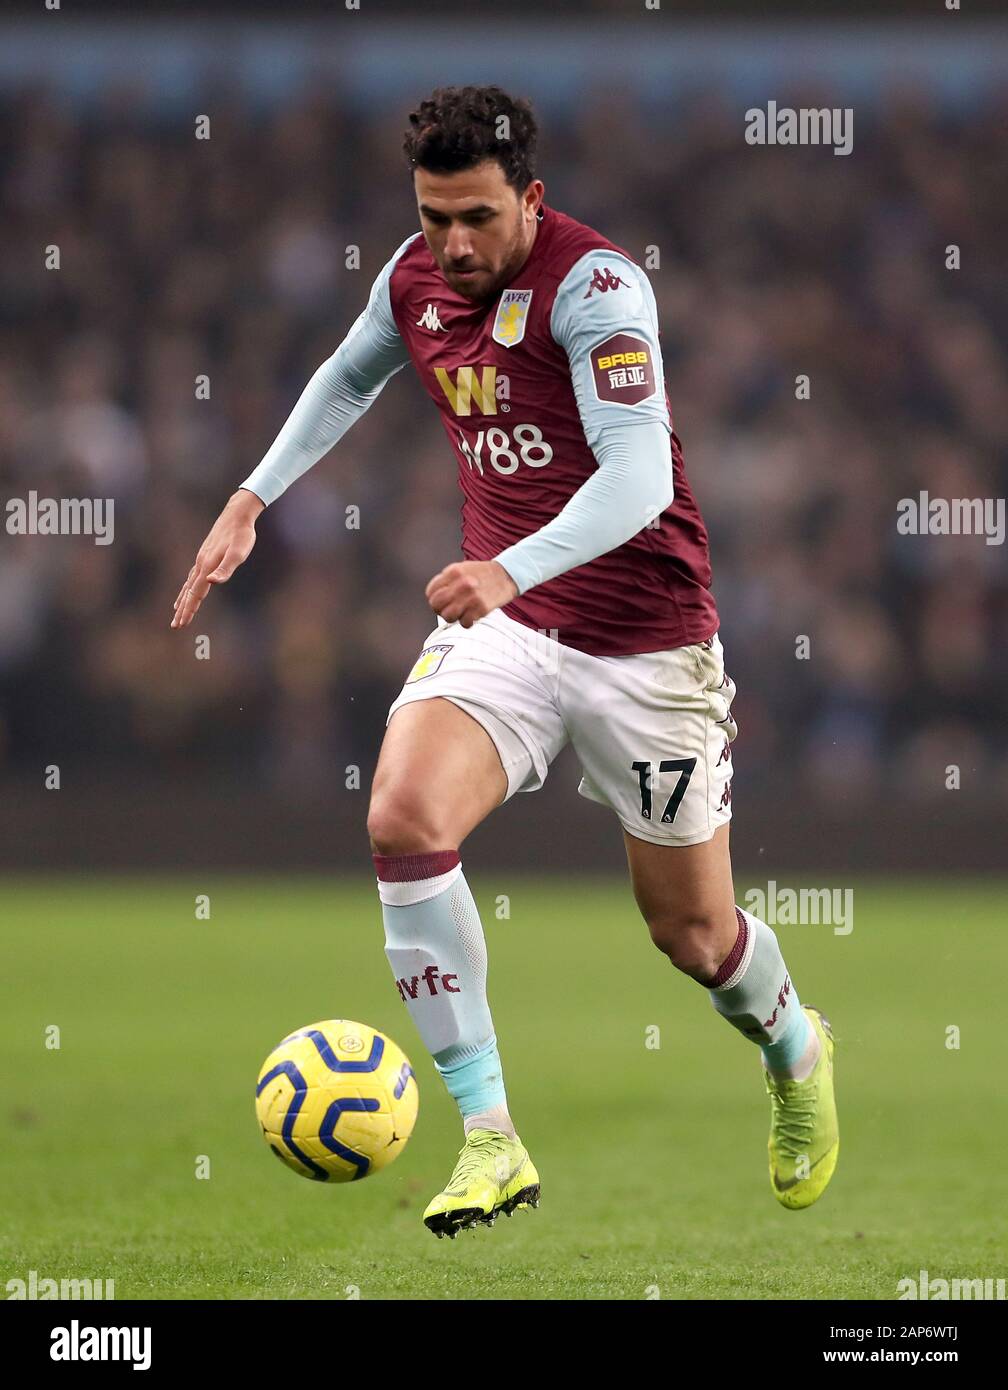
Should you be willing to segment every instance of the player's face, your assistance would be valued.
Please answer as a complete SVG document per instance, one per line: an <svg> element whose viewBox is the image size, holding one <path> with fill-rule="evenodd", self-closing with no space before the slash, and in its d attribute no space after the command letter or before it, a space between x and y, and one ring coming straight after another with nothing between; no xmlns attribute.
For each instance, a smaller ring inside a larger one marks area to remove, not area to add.
<svg viewBox="0 0 1008 1390"><path fill-rule="evenodd" d="M421 224L427 243L450 288L475 301L489 300L516 274L527 257L536 233L536 215L545 188L541 180L532 180L522 195L507 183L500 163L490 158L471 169L445 174L416 169L414 179Z"/></svg>

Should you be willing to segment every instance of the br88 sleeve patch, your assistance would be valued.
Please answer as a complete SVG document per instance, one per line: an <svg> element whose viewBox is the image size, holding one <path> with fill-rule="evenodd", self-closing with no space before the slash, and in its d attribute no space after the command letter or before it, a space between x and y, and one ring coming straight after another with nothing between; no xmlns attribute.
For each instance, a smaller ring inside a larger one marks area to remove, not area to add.
<svg viewBox="0 0 1008 1390"><path fill-rule="evenodd" d="M595 393L599 401L633 406L653 396L656 388L652 351L644 338L628 333L615 333L591 349L590 357Z"/></svg>

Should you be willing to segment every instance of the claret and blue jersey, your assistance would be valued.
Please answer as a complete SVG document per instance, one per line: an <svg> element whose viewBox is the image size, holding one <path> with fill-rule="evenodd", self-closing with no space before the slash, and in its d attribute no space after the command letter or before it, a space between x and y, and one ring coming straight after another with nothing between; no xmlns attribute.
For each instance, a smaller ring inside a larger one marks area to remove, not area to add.
<svg viewBox="0 0 1008 1390"><path fill-rule="evenodd" d="M335 442L400 368L412 361L441 418L455 454L462 493L462 552L467 560L499 560L515 580L520 594L503 611L521 624L558 633L565 644L601 656L676 648L705 640L717 630L706 530L687 483L663 377L656 304L648 278L627 254L586 225L543 204L530 255L513 280L488 302L475 302L450 288L420 232L406 239L377 276L366 308L334 355L316 373L273 447L244 485L269 502Z"/></svg>

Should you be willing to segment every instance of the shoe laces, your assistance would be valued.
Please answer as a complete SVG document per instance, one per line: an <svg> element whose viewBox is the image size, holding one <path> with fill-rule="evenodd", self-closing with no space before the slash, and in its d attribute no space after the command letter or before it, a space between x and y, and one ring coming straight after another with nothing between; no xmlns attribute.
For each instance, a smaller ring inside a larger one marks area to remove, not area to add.
<svg viewBox="0 0 1008 1390"><path fill-rule="evenodd" d="M782 1149L797 1152L806 1152L813 1139L818 1109L818 1088L816 1084L809 1084L810 1078L805 1082L799 1082L786 1078L774 1078L767 1073L767 1087L772 1103L775 1134Z"/></svg>
<svg viewBox="0 0 1008 1390"><path fill-rule="evenodd" d="M486 1151L495 1149L500 1141L492 1132L470 1134L461 1150L451 1178L451 1184L465 1180L475 1171L481 1168L484 1162Z"/></svg>

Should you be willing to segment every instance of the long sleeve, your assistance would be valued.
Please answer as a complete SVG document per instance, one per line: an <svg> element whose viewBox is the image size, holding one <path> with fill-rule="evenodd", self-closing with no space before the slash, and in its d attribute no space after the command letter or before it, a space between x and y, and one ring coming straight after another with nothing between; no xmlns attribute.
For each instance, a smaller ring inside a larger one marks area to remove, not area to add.
<svg viewBox="0 0 1008 1390"><path fill-rule="evenodd" d="M267 505L276 500L288 486L321 459L375 400L388 380L408 362L408 354L392 316L389 294L389 279L397 261L414 237L403 243L375 280L366 306L334 353L313 374L269 450L241 487L256 494Z"/></svg>
<svg viewBox="0 0 1008 1390"><path fill-rule="evenodd" d="M573 266L558 288L551 317L551 336L567 352L574 392L585 437L599 468L573 495L552 521L496 556L523 592L624 544L671 504L674 494L674 478L655 298L644 271L623 255L608 249L590 251ZM613 354L613 366L607 366L606 352Z"/></svg>
<svg viewBox="0 0 1008 1390"><path fill-rule="evenodd" d="M494 557L508 572L522 593L625 543L670 505L674 491L672 459L669 433L658 420L635 423L623 422L605 427L597 437L593 451L599 466L550 523Z"/></svg>

